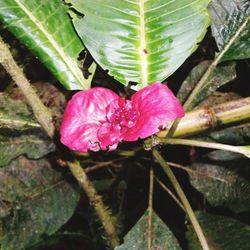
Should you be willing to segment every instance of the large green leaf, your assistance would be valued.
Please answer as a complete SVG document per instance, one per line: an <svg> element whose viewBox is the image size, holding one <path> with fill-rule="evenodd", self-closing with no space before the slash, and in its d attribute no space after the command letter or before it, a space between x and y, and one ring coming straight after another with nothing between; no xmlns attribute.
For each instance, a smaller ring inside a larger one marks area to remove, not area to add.
<svg viewBox="0 0 250 250"><path fill-rule="evenodd" d="M86 89L89 87L89 83L84 78L82 72L78 66L78 62L77 60L79 53L83 50L83 46L72 25L69 15L67 14L68 8L64 5L62 0L39 0L0 0L0 21L4 22L10 31L34 53L67 89Z"/></svg>
<svg viewBox="0 0 250 250"><path fill-rule="evenodd" d="M104 1L100 0L67 0L65 1L71 3L76 12L85 16L73 14L73 22L78 33L87 48L98 63L120 82L126 85L130 82L135 82L139 84L134 89L139 89L148 85L156 81L161 81L173 73L197 47L197 43L203 38L209 23L209 17L206 8L210 0L179 0L171 1L161 0L157 1L153 0L108 0Z"/></svg>
<svg viewBox="0 0 250 250"><path fill-rule="evenodd" d="M26 104L20 101L12 99L5 94L4 93L0 93L0 129L22 130L31 129L38 129L40 128L40 124L34 120L32 112L30 110Z"/></svg>
<svg viewBox="0 0 250 250"><path fill-rule="evenodd" d="M230 152L222 151L218 150L210 153L197 162L191 165L191 169L195 172L189 174L191 183L198 191L202 193L212 206L226 206L235 212L242 212L250 209L250 185L249 162L248 158L243 158L238 154Z"/></svg>
<svg viewBox="0 0 250 250"><path fill-rule="evenodd" d="M46 235L51 235L67 222L74 212L79 200L79 195L72 186L68 183L60 172L54 170L48 160L31 161L21 156L6 167L0 169L0 245L2 250L25 249L38 243L43 240Z"/></svg>
<svg viewBox="0 0 250 250"><path fill-rule="evenodd" d="M207 137L217 142L221 143L237 145L245 145L250 144L250 123L246 123L246 124L239 125L221 129L216 131L213 131L207 135Z"/></svg>
<svg viewBox="0 0 250 250"><path fill-rule="evenodd" d="M250 15L250 0L213 0L210 5L209 8L211 14L212 24L211 24L213 36L214 36L218 47L220 51L225 49L225 53L222 60L230 60L250 58ZM230 46L227 49L226 46Z"/></svg>
<svg viewBox="0 0 250 250"><path fill-rule="evenodd" d="M196 213L198 219L203 229L209 244L209 249L212 250L250 250L250 226L234 219L226 217L214 215L206 213L198 212L200 213ZM187 234L188 238L188 249L193 250L200 250L202 249L195 233L191 226Z"/></svg>
<svg viewBox="0 0 250 250"><path fill-rule="evenodd" d="M25 154L30 158L33 159L38 159L47 154L55 150L55 146L52 142L52 141L47 138L36 136L38 135L32 135L10 136L2 136L0 133L0 167L7 165L10 161L20 155Z"/></svg>
<svg viewBox="0 0 250 250"><path fill-rule="evenodd" d="M151 221L152 225L152 229L148 227L149 214L147 210L144 214L132 229L127 234L124 239L124 243L120 246L115 248L115 250L138 250L149 249L148 242L148 237L150 237L151 245L151 249L162 249L181 250L180 246L175 237L168 227L164 223L155 213L153 210L152 215ZM148 232L151 231L151 234Z"/></svg>
<svg viewBox="0 0 250 250"><path fill-rule="evenodd" d="M34 120L32 112L26 104L19 100L14 100L3 93L0 93L0 167L6 165L13 159L22 154L26 154L30 158L37 159L55 150L55 146L52 142L47 136L41 128L39 123Z"/></svg>

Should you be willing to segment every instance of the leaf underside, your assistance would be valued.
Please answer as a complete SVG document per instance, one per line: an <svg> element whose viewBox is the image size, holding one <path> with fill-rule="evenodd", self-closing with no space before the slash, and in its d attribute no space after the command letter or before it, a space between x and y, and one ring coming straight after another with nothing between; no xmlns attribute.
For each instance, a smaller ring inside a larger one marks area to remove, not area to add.
<svg viewBox="0 0 250 250"><path fill-rule="evenodd" d="M66 181L61 173L53 169L48 160L31 161L22 156L17 159L12 161L10 165L0 169L0 241L1 249L5 250L22 249L26 249L43 241L46 236L51 235L57 231L61 226L67 222L74 212L79 200L79 193Z"/></svg>
<svg viewBox="0 0 250 250"><path fill-rule="evenodd" d="M227 217L219 216L201 212L197 212L196 215L203 229L207 239L209 246L209 250L235 250L237 249L242 250L246 250L250 249L250 240L249 242L250 234L250 226L234 219ZM202 249L200 245L196 235L193 231L191 226L187 234L188 238L188 249L193 250L200 250Z"/></svg>
<svg viewBox="0 0 250 250"><path fill-rule="evenodd" d="M162 81L174 72L197 47L197 44L203 37L209 24L209 16L206 9L210 0L168 0L170 1L162 0L158 1L152 0L109 0L105 1L99 0L67 0L77 12L85 15L73 15L73 22L76 29L84 44L96 61L116 79L127 86L130 81L139 84L132 87L137 90L157 81Z"/></svg>
<svg viewBox="0 0 250 250"><path fill-rule="evenodd" d="M32 135L10 136L2 136L0 132L0 167L7 165L13 159L20 155L24 154L28 156L28 158L33 159L38 159L51 152L55 151L55 145L47 138L40 137L36 135Z"/></svg>
<svg viewBox="0 0 250 250"><path fill-rule="evenodd" d="M147 210L144 214L132 229L127 234L124 239L124 243L118 247L115 248L115 250L128 250L148 249L148 245L149 229L151 232L151 249L164 249L179 250L181 249L175 237L168 227L164 223L157 215L153 210L152 215L151 222L152 228L150 229L148 227L148 218L149 214Z"/></svg>
<svg viewBox="0 0 250 250"><path fill-rule="evenodd" d="M246 145L250 144L250 123L245 123L243 124L234 126L220 129L220 130L213 131L208 134L207 137L219 143L235 145Z"/></svg>
<svg viewBox="0 0 250 250"><path fill-rule="evenodd" d="M81 41L74 30L71 20L67 12L69 8L60 0L43 0L39 1L35 0L0 0L0 21L4 22L12 33L34 53L54 75L66 89L85 89L89 88L88 83L84 78L77 61L79 54L84 48Z"/></svg>
<svg viewBox="0 0 250 250"><path fill-rule="evenodd" d="M39 129L41 125L37 122L36 122L31 111L30 110L27 105L19 100L14 100L4 93L0 93L0 129L22 130L31 129Z"/></svg>
<svg viewBox="0 0 250 250"><path fill-rule="evenodd" d="M55 150L55 146L51 140L47 136L41 128L39 123L36 122L30 109L26 104L19 100L14 100L4 93L0 93L0 167L7 165L10 161L20 155L25 154L30 158L37 159Z"/></svg>
<svg viewBox="0 0 250 250"><path fill-rule="evenodd" d="M219 50L223 50L223 49L230 41L233 37L238 31L245 22L247 22L242 31L238 35L235 40L223 56L222 61L231 60L241 59L245 59L250 58L250 0L213 0L209 6L209 9L211 16L212 23L211 24L212 32L217 44Z"/></svg>
<svg viewBox="0 0 250 250"><path fill-rule="evenodd" d="M238 213L246 211L250 209L250 186L249 163L248 159L231 152L227 152L219 150L212 152L208 154L201 160L191 165L191 169L200 173L198 174L189 173L190 180L192 185L200 192L201 192L208 201L212 206L224 206L229 208L235 212Z"/></svg>

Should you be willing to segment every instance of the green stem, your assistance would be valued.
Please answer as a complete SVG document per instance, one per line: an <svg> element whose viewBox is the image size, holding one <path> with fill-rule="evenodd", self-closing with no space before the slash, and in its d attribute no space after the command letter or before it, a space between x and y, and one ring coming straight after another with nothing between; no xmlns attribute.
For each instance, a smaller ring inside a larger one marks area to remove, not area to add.
<svg viewBox="0 0 250 250"><path fill-rule="evenodd" d="M152 242L153 228L152 220L153 204L153 197L154 179L154 172L152 166L149 173L149 196L148 213L148 226L147 249L150 250L151 250L152 246Z"/></svg>
<svg viewBox="0 0 250 250"><path fill-rule="evenodd" d="M162 138L160 139L159 137L159 144L169 144L180 145L193 146L206 148L224 150L238 153L242 153L240 149L240 147L229 145L218 143L202 141L193 140L189 139L182 139L168 138L164 139Z"/></svg>
<svg viewBox="0 0 250 250"><path fill-rule="evenodd" d="M165 184L158 178L155 175L154 178L157 182L163 189L164 190L169 194L181 209L185 212L185 210L182 204L178 199L172 192L169 188L167 188ZM148 170L146 169L141 165L138 166L144 171L148 172Z"/></svg>
<svg viewBox="0 0 250 250"><path fill-rule="evenodd" d="M170 168L164 159L156 149L153 149L153 154L158 163L159 163L170 180L176 191L180 199L193 226L199 240L201 244L203 250L209 250L209 247L205 237L198 221L192 209L190 204L185 195L178 181Z"/></svg>
<svg viewBox="0 0 250 250"><path fill-rule="evenodd" d="M167 188L165 184L160 180L156 177L155 178L155 179L162 188L169 194L181 209L185 212L185 209L182 204L178 199L171 191L169 188Z"/></svg>
<svg viewBox="0 0 250 250"><path fill-rule="evenodd" d="M172 137L185 137L207 131L208 130L214 129L222 125L227 125L242 121L246 121L250 119L250 97L242 98L238 100L224 103L211 107L207 107L188 112L185 115L178 123L178 127L174 124L171 129L169 127L157 134L158 137L164 137L168 134L168 138L171 135L167 133L170 129ZM174 125L176 129L173 130Z"/></svg>

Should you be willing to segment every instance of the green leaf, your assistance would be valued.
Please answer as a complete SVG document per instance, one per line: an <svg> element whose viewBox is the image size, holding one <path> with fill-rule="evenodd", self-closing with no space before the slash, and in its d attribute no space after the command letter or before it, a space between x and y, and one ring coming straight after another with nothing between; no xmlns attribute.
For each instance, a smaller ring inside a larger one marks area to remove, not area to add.
<svg viewBox="0 0 250 250"><path fill-rule="evenodd" d="M211 95L209 96L203 101L198 105L197 104L197 108L205 108L210 106L214 106L222 104L233 101L239 101L242 97L236 93L234 92L224 92L216 91Z"/></svg>
<svg viewBox="0 0 250 250"><path fill-rule="evenodd" d="M162 249L181 250L181 249L176 239L171 231L155 213L153 210L152 215L152 228L150 229L148 227L148 218L149 214L147 210L144 214L132 229L127 234L124 239L124 243L118 247L115 248L115 250L129 250L148 249L147 245L148 241L149 230L152 230L151 249Z"/></svg>
<svg viewBox="0 0 250 250"><path fill-rule="evenodd" d="M82 72L79 67L77 58L79 54L84 48L72 25L70 17L67 13L68 9L61 0L45 0L41 1L33 0L0 0L0 21L4 22L12 33L34 53L64 86L67 89L75 90L76 89L85 89L89 88L89 82L84 79Z"/></svg>
<svg viewBox="0 0 250 250"><path fill-rule="evenodd" d="M20 101L9 98L6 94L2 93L0 93L0 129L22 130L31 129L35 129L40 128L40 124L34 120L32 112L30 110L26 104Z"/></svg>
<svg viewBox="0 0 250 250"><path fill-rule="evenodd" d="M222 143L228 144L239 145L250 144L250 123L246 123L246 124L239 125L226 128L216 131L214 131L208 134L207 137L217 142Z"/></svg>
<svg viewBox="0 0 250 250"><path fill-rule="evenodd" d="M235 250L237 249L242 250L246 250L250 249L250 226L242 223L234 219L226 217L214 215L206 213L198 212L200 213L196 213L198 219L204 231L209 244L209 250ZM188 249L193 250L200 250L202 249L197 238L195 233L193 231L191 226L187 234L188 240Z"/></svg>
<svg viewBox="0 0 250 250"><path fill-rule="evenodd" d="M77 16L74 11L73 22L75 27L84 44L96 61L116 79L126 85L130 82L135 82L139 84L133 87L138 90L156 81L162 81L174 72L197 47L197 43L201 41L209 24L209 16L206 8L210 0L178 0L172 1L158 0L160 1L150 0L146 1L142 0L109 0L105 1L99 0L65 0L70 3L76 12L82 14Z"/></svg>
<svg viewBox="0 0 250 250"><path fill-rule="evenodd" d="M221 65L214 69L214 70L208 78L202 87L194 98L190 104L190 107L194 107L196 106L202 101L212 94L219 88L229 82L236 78L236 76L235 63L230 63L222 65ZM211 62L210 61L206 61L202 63L193 68L189 75L185 80L182 85L178 93L177 98L182 102L184 102L190 93L197 83L201 78L206 71L209 66Z"/></svg>
<svg viewBox="0 0 250 250"><path fill-rule="evenodd" d="M74 212L79 200L79 195L71 185L66 181L61 173L53 169L47 160L32 161L28 160L24 157L20 157L14 161L10 165L0 169L0 241L1 249L5 250L22 249L26 249L44 240L45 235L51 235L67 222Z"/></svg>
<svg viewBox="0 0 250 250"><path fill-rule="evenodd" d="M250 58L250 16L250 0L213 0L210 5L209 8L211 15L212 22L211 26L213 35L216 41L218 47L220 51L226 50L221 61L240 59ZM227 48L225 47L230 46Z"/></svg>
<svg viewBox="0 0 250 250"><path fill-rule="evenodd" d="M0 160L0 167L6 165L13 159L22 154L26 154L30 158L37 159L55 150L55 146L50 139L46 136L41 128L39 123L34 120L33 115L31 111L27 105L21 101L12 99L3 93L0 93Z"/></svg>
<svg viewBox="0 0 250 250"><path fill-rule="evenodd" d="M55 151L55 146L52 142L52 141L47 138L40 137L37 135L32 135L10 136L2 136L0 133L0 167L7 165L11 160L23 154L27 155L29 159L38 159L51 152Z"/></svg>
<svg viewBox="0 0 250 250"><path fill-rule="evenodd" d="M196 172L189 173L190 180L192 185L200 192L201 192L212 206L225 206L238 213L245 211L250 210L250 183L249 164L249 160L237 154L231 152L223 151L218 150L210 153L197 162L191 165L191 169Z"/></svg>

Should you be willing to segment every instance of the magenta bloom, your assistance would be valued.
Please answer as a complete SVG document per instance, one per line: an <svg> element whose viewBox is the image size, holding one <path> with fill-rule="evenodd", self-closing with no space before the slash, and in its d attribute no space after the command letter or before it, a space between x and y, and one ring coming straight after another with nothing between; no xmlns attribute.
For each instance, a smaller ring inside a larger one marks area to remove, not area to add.
<svg viewBox="0 0 250 250"><path fill-rule="evenodd" d="M112 150L116 149L120 141L135 141L139 138L143 139L154 134L159 131L159 126L165 126L170 122L184 115L184 110L178 101L168 87L160 83L155 83L131 95L131 100L127 100L108 89L100 87L92 88L86 91L81 91L75 94L68 103L64 115L60 131L61 135L61 142L73 150L81 152L104 150Z"/></svg>

